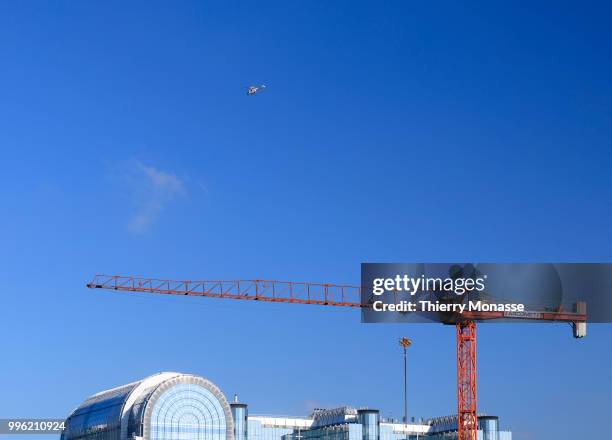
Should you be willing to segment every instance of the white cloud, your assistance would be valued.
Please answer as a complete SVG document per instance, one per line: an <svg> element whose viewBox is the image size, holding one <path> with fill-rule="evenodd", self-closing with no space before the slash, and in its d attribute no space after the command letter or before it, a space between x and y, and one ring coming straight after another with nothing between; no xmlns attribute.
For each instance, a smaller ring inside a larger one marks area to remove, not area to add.
<svg viewBox="0 0 612 440"><path fill-rule="evenodd" d="M176 199L186 195L186 191L184 183L179 177L174 174L160 170L137 161L129 174L128 179L131 187L135 211L129 220L128 227L132 232L141 233L146 232L154 223L167 206L169 204Z"/></svg>

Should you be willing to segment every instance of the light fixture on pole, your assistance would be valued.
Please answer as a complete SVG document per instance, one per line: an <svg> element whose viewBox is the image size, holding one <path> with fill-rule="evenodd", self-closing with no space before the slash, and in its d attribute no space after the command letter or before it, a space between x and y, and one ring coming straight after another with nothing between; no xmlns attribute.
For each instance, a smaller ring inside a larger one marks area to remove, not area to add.
<svg viewBox="0 0 612 440"><path fill-rule="evenodd" d="M406 337L399 338L399 345L403 348L404 356L404 423L407 429L408 420L407 409L407 348L412 345L412 340ZM408 439L408 435L406 430L406 439Z"/></svg>

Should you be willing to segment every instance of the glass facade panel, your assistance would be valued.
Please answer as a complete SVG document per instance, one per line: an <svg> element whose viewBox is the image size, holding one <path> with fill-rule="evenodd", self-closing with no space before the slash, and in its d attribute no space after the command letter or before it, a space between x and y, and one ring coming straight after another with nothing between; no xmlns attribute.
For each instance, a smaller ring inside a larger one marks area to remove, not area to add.
<svg viewBox="0 0 612 440"><path fill-rule="evenodd" d="M248 426L247 422L248 418L248 412L247 405L237 403L233 403L230 405L231 409L234 423L234 440L247 440L248 434Z"/></svg>
<svg viewBox="0 0 612 440"><path fill-rule="evenodd" d="M227 423L223 409L218 399L208 390L200 385L188 383L176 385L164 392L154 403L150 421L150 440L226 440L226 431Z"/></svg>
<svg viewBox="0 0 612 440"><path fill-rule="evenodd" d="M479 417L478 422L479 427L482 431L483 440L499 440L499 422L497 417L489 417L485 416L483 417Z"/></svg>
<svg viewBox="0 0 612 440"><path fill-rule="evenodd" d="M362 425L363 429L363 440L379 440L379 412L375 410L358 410L358 422Z"/></svg>
<svg viewBox="0 0 612 440"><path fill-rule="evenodd" d="M115 389L99 395L92 396L73 412L66 422L66 428L62 434L62 440L120 440L120 424L121 410L127 397L136 384L129 384L129 385Z"/></svg>

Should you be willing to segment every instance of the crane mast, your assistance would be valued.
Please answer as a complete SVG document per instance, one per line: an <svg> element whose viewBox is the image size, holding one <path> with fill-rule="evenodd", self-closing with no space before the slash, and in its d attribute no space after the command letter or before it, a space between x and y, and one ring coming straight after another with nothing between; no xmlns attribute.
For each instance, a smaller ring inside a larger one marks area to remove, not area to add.
<svg viewBox="0 0 612 440"><path fill-rule="evenodd" d="M269 280L178 281L115 275L96 275L92 281L86 285L88 288L130 292L195 296L271 302L361 308L370 306L361 303L361 286ZM473 312L464 314L462 319L458 319L455 324L456 332L457 390L458 440L476 440L478 427L477 417L476 368L476 320L483 320L505 318L504 314L499 312ZM586 305L580 302L575 313L561 312L539 312L513 318L528 320L568 322L573 324L575 337L585 336L586 314Z"/></svg>
<svg viewBox="0 0 612 440"><path fill-rule="evenodd" d="M476 389L476 325L474 321L464 321L455 323L456 333L457 383L457 395L458 407L457 411L458 431L458 440L476 440L477 436Z"/></svg>

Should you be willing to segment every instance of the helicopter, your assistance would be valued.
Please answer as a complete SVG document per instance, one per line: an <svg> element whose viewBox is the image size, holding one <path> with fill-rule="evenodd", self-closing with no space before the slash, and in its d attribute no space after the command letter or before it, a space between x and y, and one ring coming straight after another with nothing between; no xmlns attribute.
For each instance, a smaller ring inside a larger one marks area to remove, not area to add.
<svg viewBox="0 0 612 440"><path fill-rule="evenodd" d="M250 86L248 87L246 92L247 96L250 96L255 94L261 89L267 88L266 87L266 85L262 84L263 85L255 86Z"/></svg>

